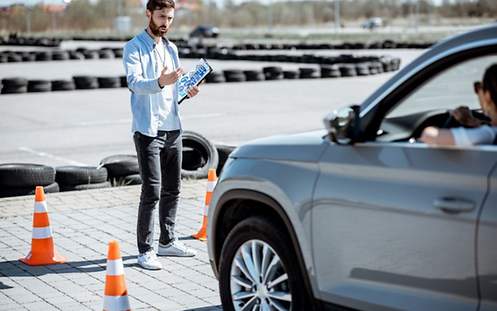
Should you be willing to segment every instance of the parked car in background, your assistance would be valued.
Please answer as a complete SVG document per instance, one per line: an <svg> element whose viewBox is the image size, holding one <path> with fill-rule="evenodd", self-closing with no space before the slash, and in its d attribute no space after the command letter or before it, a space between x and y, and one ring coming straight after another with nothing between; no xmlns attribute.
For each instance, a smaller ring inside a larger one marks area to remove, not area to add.
<svg viewBox="0 0 497 311"><path fill-rule="evenodd" d="M232 153L224 168L213 194L209 212L208 248L211 264L220 284L220 292L224 310L310 310L317 308L335 310L434 310L489 311L497 308L497 146L455 147L437 147L415 142L427 126L457 127L447 110L465 104L475 110L480 108L473 90L473 81L480 80L486 67L497 62L497 23L440 42L404 68L363 102L334 112L325 120L326 130L265 138L242 145Z"/></svg>
<svg viewBox="0 0 497 311"><path fill-rule="evenodd" d="M372 17L362 23L361 26L362 28L372 30L378 28L385 26L384 25L383 19L379 17Z"/></svg>
<svg viewBox="0 0 497 311"><path fill-rule="evenodd" d="M189 35L190 38L196 37L203 38L217 38L219 35L219 29L216 27L208 25L198 25Z"/></svg>

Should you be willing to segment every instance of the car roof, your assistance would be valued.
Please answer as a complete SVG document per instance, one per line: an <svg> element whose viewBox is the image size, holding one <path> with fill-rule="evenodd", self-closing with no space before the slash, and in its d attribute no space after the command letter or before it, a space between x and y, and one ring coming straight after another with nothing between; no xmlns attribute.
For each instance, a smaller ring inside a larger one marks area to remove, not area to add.
<svg viewBox="0 0 497 311"><path fill-rule="evenodd" d="M497 44L497 22L481 27L474 30L443 39L402 69L398 73L385 83L365 100L361 106L361 116L368 112L387 94L400 83L404 81L421 69L425 67L437 59L442 58L451 54L478 46L484 46Z"/></svg>

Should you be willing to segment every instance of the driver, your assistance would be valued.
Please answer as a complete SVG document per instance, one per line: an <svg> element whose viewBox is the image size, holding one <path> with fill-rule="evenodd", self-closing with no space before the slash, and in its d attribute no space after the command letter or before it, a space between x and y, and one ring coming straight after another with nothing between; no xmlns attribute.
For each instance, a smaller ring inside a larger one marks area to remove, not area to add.
<svg viewBox="0 0 497 311"><path fill-rule="evenodd" d="M483 76L483 80L474 82L474 90L478 97L480 105L484 114L490 118L489 124L474 117L468 107L461 107L451 112L452 116L463 125L474 128L469 128L459 127L451 129L442 129L435 127L428 127L424 129L419 140L431 145L441 145L468 146L486 144L497 144L497 64L494 64L487 68Z"/></svg>

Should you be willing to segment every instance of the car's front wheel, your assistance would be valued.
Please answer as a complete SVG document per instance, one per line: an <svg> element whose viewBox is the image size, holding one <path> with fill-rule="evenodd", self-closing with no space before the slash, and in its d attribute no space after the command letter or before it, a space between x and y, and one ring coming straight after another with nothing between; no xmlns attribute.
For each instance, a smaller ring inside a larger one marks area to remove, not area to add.
<svg viewBox="0 0 497 311"><path fill-rule="evenodd" d="M302 276L293 250L287 237L287 233L265 219L257 217L251 217L241 222L235 226L226 239L222 249L220 261L220 290L222 303L225 310L259 310L263 311L278 310L298 310L309 309L309 305L305 308L307 299L303 285Z"/></svg>

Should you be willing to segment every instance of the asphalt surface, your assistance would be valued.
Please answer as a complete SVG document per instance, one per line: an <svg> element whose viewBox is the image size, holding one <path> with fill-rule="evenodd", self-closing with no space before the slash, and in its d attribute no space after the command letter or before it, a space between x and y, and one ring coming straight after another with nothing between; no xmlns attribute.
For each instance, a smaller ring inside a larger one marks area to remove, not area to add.
<svg viewBox="0 0 497 311"><path fill-rule="evenodd" d="M102 158L111 154L135 152L130 131L131 118L128 89L117 89L81 90L65 92L31 93L16 95L0 95L0 163L15 162L27 162L51 165L97 165ZM216 143L238 145L253 139L273 135L295 133L323 128L322 119L329 112L339 107L360 102L395 73L387 73L371 76L350 78L253 82L213 84L204 84L198 97L184 102L181 107L184 129L196 131ZM34 79L68 79L72 76L82 74L101 76L117 76L125 74L121 59L104 60L62 61L0 64L0 78L16 76ZM366 50L362 51L334 51L318 53L370 55L388 55L400 57L404 66L424 51L420 50ZM258 69L274 63L224 61L211 60L211 65L215 70L232 69ZM184 59L182 63L185 70L192 68L197 60ZM305 66L301 64L279 64L285 68L295 68ZM75 48L86 43L74 42L62 48ZM88 47L110 46L106 43L90 43ZM18 50L13 47L3 47L3 49ZM117 47L123 43L113 43ZM311 52L301 51L306 54Z"/></svg>

